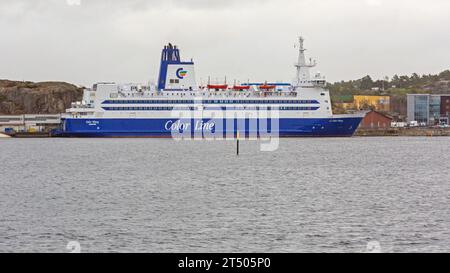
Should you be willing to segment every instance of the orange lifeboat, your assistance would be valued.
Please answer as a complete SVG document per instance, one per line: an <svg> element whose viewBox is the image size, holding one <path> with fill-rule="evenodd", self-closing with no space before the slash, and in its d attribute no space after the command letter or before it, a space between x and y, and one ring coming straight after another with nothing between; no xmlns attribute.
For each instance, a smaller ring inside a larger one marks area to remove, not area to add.
<svg viewBox="0 0 450 273"><path fill-rule="evenodd" d="M276 86L274 85L265 85L267 84L259 86L260 89L263 90L271 90L276 89Z"/></svg>
<svg viewBox="0 0 450 273"><path fill-rule="evenodd" d="M207 87L208 89L221 90L226 90L228 87L228 85L208 85Z"/></svg>
<svg viewBox="0 0 450 273"><path fill-rule="evenodd" d="M242 91L251 89L250 88L250 86L239 86L235 85L233 88L233 90L238 91Z"/></svg>

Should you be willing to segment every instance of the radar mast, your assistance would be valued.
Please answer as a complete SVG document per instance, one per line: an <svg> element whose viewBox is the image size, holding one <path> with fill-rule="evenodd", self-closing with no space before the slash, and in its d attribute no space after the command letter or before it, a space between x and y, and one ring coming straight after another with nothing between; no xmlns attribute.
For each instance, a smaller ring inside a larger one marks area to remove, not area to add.
<svg viewBox="0 0 450 273"><path fill-rule="evenodd" d="M304 43L305 39L304 38L300 36L299 39L299 43L295 45L295 47L299 46L299 52L298 61L295 65L297 72L296 77L294 81L294 86L299 86L304 85L304 83L310 80L310 68L312 68L316 66L317 62L314 60L310 59L309 62L306 62L305 52L306 50L304 47Z"/></svg>

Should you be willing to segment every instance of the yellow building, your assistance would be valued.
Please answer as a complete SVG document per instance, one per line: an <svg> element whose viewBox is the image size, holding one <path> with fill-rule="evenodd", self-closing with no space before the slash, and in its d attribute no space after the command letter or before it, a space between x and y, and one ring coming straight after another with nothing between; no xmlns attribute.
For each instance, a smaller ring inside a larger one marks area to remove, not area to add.
<svg viewBox="0 0 450 273"><path fill-rule="evenodd" d="M337 102L339 103L335 103L336 107L346 110L354 110L355 108L355 104L352 102Z"/></svg>
<svg viewBox="0 0 450 273"><path fill-rule="evenodd" d="M368 108L378 111L389 112L390 110L390 97L388 96L371 96L357 95L353 97L355 98L353 103L356 109L370 109Z"/></svg>

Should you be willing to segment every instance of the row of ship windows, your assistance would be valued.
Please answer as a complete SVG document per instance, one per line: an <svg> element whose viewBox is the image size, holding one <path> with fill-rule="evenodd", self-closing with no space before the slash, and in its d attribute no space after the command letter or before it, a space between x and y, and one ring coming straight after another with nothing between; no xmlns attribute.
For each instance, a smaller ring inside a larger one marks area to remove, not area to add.
<svg viewBox="0 0 450 273"><path fill-rule="evenodd" d="M231 110L275 110L296 111L314 111L319 109L321 107L207 107L203 110L224 110L222 111ZM109 111L158 111L189 110L193 111L199 109L196 107L103 107L104 110Z"/></svg>
<svg viewBox="0 0 450 273"><path fill-rule="evenodd" d="M200 101L188 100L107 100L102 103L105 104L192 104L196 103L209 104L321 104L316 100L265 100L267 101L261 100L204 100Z"/></svg>

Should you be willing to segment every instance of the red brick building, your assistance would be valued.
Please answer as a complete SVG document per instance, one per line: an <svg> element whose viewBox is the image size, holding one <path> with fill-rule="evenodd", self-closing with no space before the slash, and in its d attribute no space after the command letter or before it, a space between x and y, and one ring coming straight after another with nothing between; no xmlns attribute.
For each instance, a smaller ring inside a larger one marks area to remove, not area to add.
<svg viewBox="0 0 450 273"><path fill-rule="evenodd" d="M450 116L450 96L441 96L441 112L440 110L441 117L446 117Z"/></svg>
<svg viewBox="0 0 450 273"><path fill-rule="evenodd" d="M376 111L372 111L368 113L362 121L360 127L362 129L380 129L389 128L391 127L392 117Z"/></svg>

